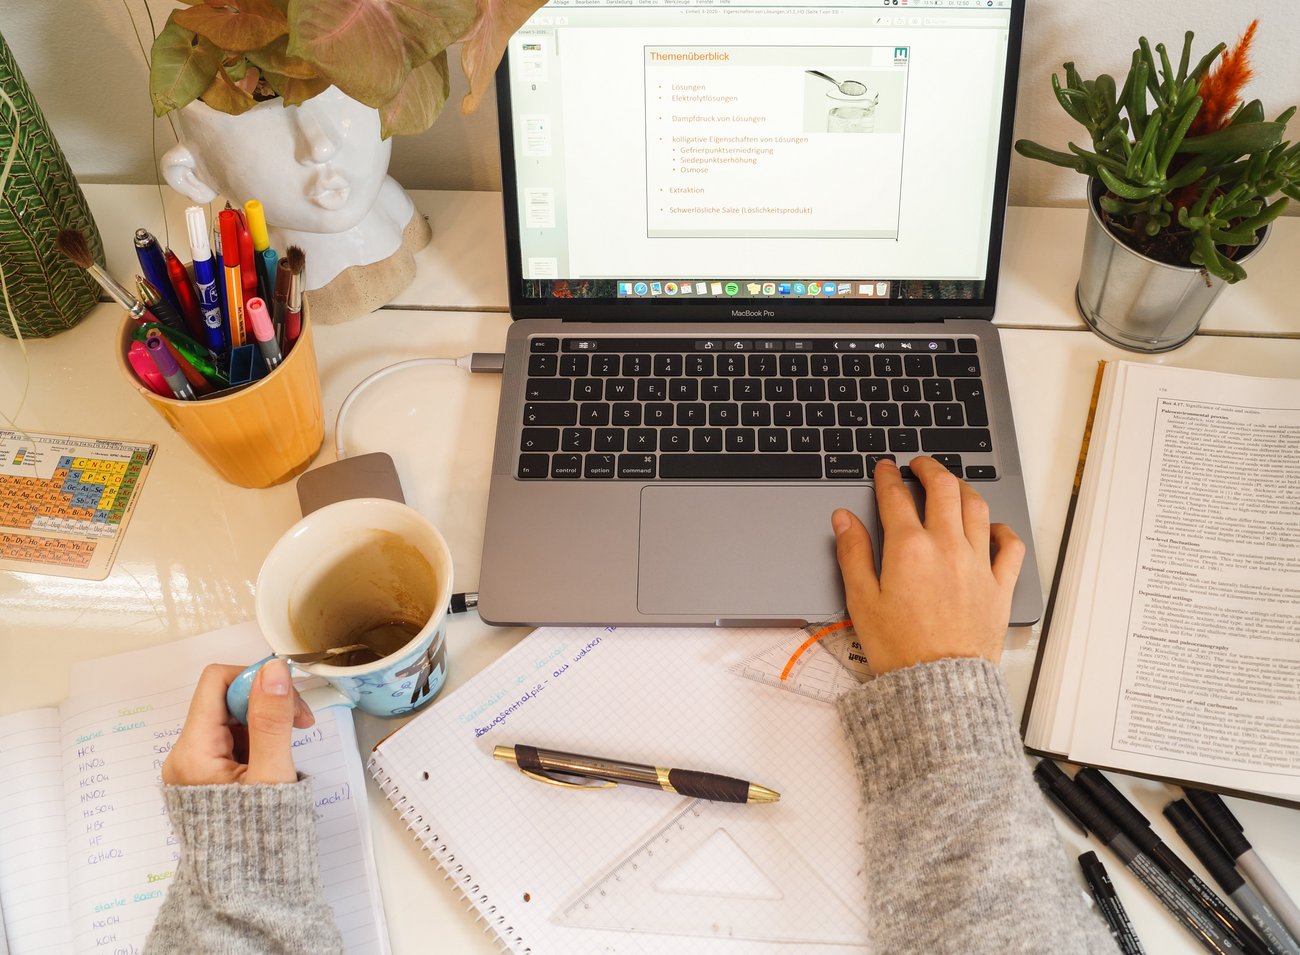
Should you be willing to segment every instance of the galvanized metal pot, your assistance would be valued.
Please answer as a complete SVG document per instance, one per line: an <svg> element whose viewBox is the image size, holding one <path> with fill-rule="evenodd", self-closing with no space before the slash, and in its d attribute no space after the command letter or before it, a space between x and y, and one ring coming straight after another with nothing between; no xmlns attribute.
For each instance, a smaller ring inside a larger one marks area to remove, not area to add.
<svg viewBox="0 0 1300 955"><path fill-rule="evenodd" d="M1097 202L1104 189L1097 180L1088 180L1089 216L1076 299L1082 318L1100 336L1121 348L1148 353L1172 350L1186 343L1196 332L1206 312L1228 283L1195 266L1178 267L1149 258L1121 243L1105 228ZM1254 254L1267 238L1267 229L1261 241L1236 260L1242 262Z"/></svg>

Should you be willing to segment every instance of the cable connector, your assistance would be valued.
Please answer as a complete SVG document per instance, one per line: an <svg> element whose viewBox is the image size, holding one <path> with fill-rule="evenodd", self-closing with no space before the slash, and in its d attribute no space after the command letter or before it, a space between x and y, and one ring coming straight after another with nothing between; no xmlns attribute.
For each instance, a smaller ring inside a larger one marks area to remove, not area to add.
<svg viewBox="0 0 1300 955"><path fill-rule="evenodd" d="M482 353L474 352L469 357L469 370L473 373L493 373L500 374L504 371L505 353Z"/></svg>

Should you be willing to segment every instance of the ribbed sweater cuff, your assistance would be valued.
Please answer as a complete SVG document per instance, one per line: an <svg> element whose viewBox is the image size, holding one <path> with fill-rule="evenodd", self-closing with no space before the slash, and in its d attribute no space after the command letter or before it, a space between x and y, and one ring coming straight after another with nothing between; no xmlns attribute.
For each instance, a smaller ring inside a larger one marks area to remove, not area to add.
<svg viewBox="0 0 1300 955"><path fill-rule="evenodd" d="M955 658L926 663L888 673L840 697L837 703L865 797L871 800L956 763L973 760L982 764L1023 756L1022 745L1011 716L1004 679L996 666L983 658Z"/></svg>
<svg viewBox="0 0 1300 955"><path fill-rule="evenodd" d="M221 895L229 889L246 892L249 886L257 886L261 892L284 898L300 898L306 888L319 891L320 878L311 781L304 779L292 784L163 786L164 800L177 837L186 850L183 856L205 894Z"/></svg>

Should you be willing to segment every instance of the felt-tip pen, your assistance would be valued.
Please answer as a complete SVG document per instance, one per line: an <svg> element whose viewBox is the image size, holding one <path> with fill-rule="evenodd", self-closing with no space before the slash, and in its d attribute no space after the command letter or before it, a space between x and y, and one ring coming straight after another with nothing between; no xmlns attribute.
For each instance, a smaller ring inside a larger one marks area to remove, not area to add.
<svg viewBox="0 0 1300 955"><path fill-rule="evenodd" d="M1094 851L1088 851L1078 856L1078 862L1091 893L1110 929L1111 933L1123 955L1146 955L1144 950L1123 907L1104 867Z"/></svg>
<svg viewBox="0 0 1300 955"><path fill-rule="evenodd" d="M176 360L167 349L165 342L160 334L154 333L147 338L145 345L156 366L176 399L194 400L196 396L192 388L182 372Z"/></svg>
<svg viewBox="0 0 1300 955"><path fill-rule="evenodd" d="M1185 800L1173 800L1165 806L1164 813L1181 837L1224 891L1252 921L1273 950L1282 955L1300 955L1300 947L1290 936L1275 914L1239 873L1230 856L1226 853Z"/></svg>
<svg viewBox="0 0 1300 955"><path fill-rule="evenodd" d="M248 300L245 307L252 336L257 343L268 371L278 366L282 357L280 348L276 341L274 328L265 301L259 297L253 297Z"/></svg>
<svg viewBox="0 0 1300 955"><path fill-rule="evenodd" d="M225 352L228 343L221 309L217 282L209 240L206 216L202 207L197 205L186 208L186 220L200 310L202 314L206 344L214 353Z"/></svg>
<svg viewBox="0 0 1300 955"><path fill-rule="evenodd" d="M579 755L517 744L513 746L496 746L492 754L495 759L514 764L526 776L551 785L581 789L611 788L619 784L658 789L694 798L735 803L777 803L780 794L765 786L730 777L710 773L630 763L612 759ZM580 784L573 779L594 781Z"/></svg>
<svg viewBox="0 0 1300 955"><path fill-rule="evenodd" d="M1242 952L1238 942L1204 914L1175 882L1134 844L1088 795L1083 789L1050 760L1044 759L1034 768L1034 774L1045 779L1078 819L1106 846L1118 856L1123 863L1205 949L1218 955Z"/></svg>
<svg viewBox="0 0 1300 955"><path fill-rule="evenodd" d="M1246 837L1242 826L1217 794L1184 786L1185 794L1202 819L1246 877L1277 914L1279 919L1294 939L1300 940L1300 909L1256 852Z"/></svg>
<svg viewBox="0 0 1300 955"><path fill-rule="evenodd" d="M1195 874L1153 830L1145 816L1097 769L1085 766L1075 774L1074 780L1119 826L1141 851L1147 855L1184 889L1194 902L1202 908L1207 916L1240 940L1243 950L1251 955L1276 955L1275 951L1248 926L1218 895L1214 890Z"/></svg>

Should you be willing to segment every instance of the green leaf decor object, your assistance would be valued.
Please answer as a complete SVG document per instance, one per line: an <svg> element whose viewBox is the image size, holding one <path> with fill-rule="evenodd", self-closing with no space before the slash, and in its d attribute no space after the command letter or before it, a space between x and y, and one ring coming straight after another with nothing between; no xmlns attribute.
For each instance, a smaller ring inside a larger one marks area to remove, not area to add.
<svg viewBox="0 0 1300 955"><path fill-rule="evenodd" d="M0 37L0 125L0 171L17 141L17 149L0 197L0 266L13 315L6 314L0 298L0 332L9 337L47 337L72 327L96 304L100 288L91 276L59 252L54 241L59 230L78 229L86 238L97 262L105 262L100 235L78 184L6 42Z"/></svg>

